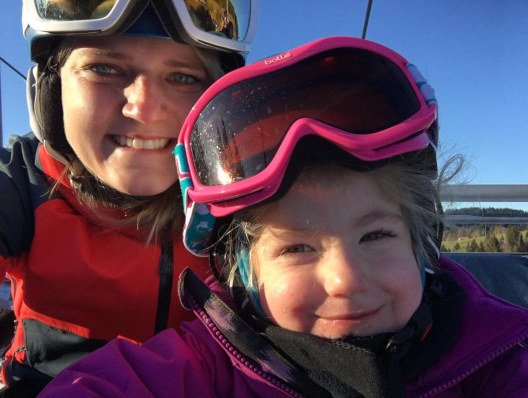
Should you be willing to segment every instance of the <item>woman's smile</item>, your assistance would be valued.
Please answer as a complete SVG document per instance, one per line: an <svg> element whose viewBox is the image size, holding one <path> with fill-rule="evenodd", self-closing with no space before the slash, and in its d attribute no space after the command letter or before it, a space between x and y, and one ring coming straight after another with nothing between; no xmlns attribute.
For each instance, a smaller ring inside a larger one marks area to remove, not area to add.
<svg viewBox="0 0 528 398"><path fill-rule="evenodd" d="M171 146L171 150L175 147L176 140L164 138L146 139L136 138L132 138L122 135L112 135L111 138L118 146L126 148L140 149L151 150L162 150Z"/></svg>

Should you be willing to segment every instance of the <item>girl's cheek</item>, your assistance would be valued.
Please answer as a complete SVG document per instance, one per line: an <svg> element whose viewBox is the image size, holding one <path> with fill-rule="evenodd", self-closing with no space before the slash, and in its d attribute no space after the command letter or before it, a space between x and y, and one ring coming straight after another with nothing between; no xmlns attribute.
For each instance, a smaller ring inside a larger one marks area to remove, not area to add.
<svg viewBox="0 0 528 398"><path fill-rule="evenodd" d="M269 310L273 312L278 307L287 305L289 299L294 293L294 289L291 285L291 281L283 280L282 281L276 280L274 281L270 280L270 281L262 283L260 287L260 295L263 300L266 303Z"/></svg>
<svg viewBox="0 0 528 398"><path fill-rule="evenodd" d="M290 296L295 293L293 292L295 291L291 285L292 285L291 281L285 281L281 283L277 283L272 287L273 291L272 293L274 296L281 297L286 297Z"/></svg>
<svg viewBox="0 0 528 398"><path fill-rule="evenodd" d="M261 295L267 303L270 310L274 312L279 311L289 310L301 307L307 300L308 302L307 291L308 285L313 286L313 282L308 283L307 279L300 276L294 276L291 275L277 278L261 285Z"/></svg>

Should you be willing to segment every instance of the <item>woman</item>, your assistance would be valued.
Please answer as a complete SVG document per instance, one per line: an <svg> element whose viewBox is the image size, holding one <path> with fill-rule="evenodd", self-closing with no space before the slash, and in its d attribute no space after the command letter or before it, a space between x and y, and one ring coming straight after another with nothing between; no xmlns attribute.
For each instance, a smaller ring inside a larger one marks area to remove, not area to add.
<svg viewBox="0 0 528 398"><path fill-rule="evenodd" d="M110 1L72 1L24 1L24 30L35 66L30 73L29 90L33 135L12 138L9 148L0 151L0 265L12 283L13 308L17 320L14 339L5 356L1 379L8 385L20 379L29 381L37 391L64 367L119 335L141 342L168 327L175 327L186 318L173 287L173 281L184 267L191 267L204 276L208 265L187 254L181 242L182 221L176 170L172 153L184 118L205 88L224 73L241 65L255 29L255 20L248 17L246 41L231 41L203 31L193 24L184 2ZM247 7L255 7L257 1L247 1ZM248 11L240 7L240 14Z"/></svg>

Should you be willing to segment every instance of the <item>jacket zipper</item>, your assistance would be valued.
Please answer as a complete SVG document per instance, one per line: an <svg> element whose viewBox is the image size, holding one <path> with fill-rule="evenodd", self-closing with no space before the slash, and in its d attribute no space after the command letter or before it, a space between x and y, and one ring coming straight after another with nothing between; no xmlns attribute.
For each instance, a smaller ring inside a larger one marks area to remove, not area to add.
<svg viewBox="0 0 528 398"><path fill-rule="evenodd" d="M168 328L169 311L171 302L173 279L173 245L162 245L161 249L162 253L160 259L158 272L160 276L158 302L155 327L154 333L156 334Z"/></svg>
<svg viewBox="0 0 528 398"><path fill-rule="evenodd" d="M10 351L9 350L12 346L15 340L16 335L19 323L18 317L17 319L15 315L13 328L14 328L13 336L10 343L9 344L2 353L2 357L5 357L6 352ZM14 306L16 294L18 290L17 289L17 285L16 281L14 277L8 276L8 278L13 288L11 289L12 293L11 302L12 300L13 306ZM15 352L12 354L18 354L23 351L25 350L25 346L19 346ZM24 337L25 339L25 335L24 333ZM13 310L14 312L14 307Z"/></svg>
<svg viewBox="0 0 528 398"><path fill-rule="evenodd" d="M472 366L466 371L449 381L419 396L419 398L425 398L444 391L445 390L458 383L462 380L478 370L499 356L511 349L517 345L521 344L524 340L528 338L528 332L525 332L521 337L517 337L505 344L498 348L485 358L476 364Z"/></svg>
<svg viewBox="0 0 528 398"><path fill-rule="evenodd" d="M9 279L12 286L11 293L12 291L12 295L11 300L14 306L16 294L17 292L17 286L16 279L10 275L7 275L8 279Z"/></svg>
<svg viewBox="0 0 528 398"><path fill-rule="evenodd" d="M252 360L245 357L239 352L236 349L223 335L219 329L215 326L214 322L199 305L192 295L186 294L187 297L194 311L201 319L205 326L211 329L213 336L217 341L221 345L229 352L229 354L236 358L238 362L251 371L272 384L281 391L290 396L296 398L305 398L304 396L286 385L278 378L264 371L261 366Z"/></svg>

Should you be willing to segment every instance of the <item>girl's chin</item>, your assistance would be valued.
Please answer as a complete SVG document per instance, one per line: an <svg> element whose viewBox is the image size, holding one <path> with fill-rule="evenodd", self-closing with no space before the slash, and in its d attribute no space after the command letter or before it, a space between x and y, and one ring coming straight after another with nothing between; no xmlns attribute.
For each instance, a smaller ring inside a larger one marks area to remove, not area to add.
<svg viewBox="0 0 528 398"><path fill-rule="evenodd" d="M352 341L364 338L369 338L373 336L380 336L385 334L392 335L392 333L382 333L384 332L377 333L366 330L359 331L355 330L356 331L344 330L339 332L334 330L333 331L321 332L314 335L327 339L335 340Z"/></svg>
<svg viewBox="0 0 528 398"><path fill-rule="evenodd" d="M359 337L371 335L376 329L372 323L375 314L359 318L347 319L319 319L319 327L316 331L316 334L320 336L335 339L351 335Z"/></svg>
<svg viewBox="0 0 528 398"><path fill-rule="evenodd" d="M365 327L363 328L348 328L328 330L322 330L317 333L311 333L320 337L331 339L338 339L346 341L348 340L352 341L364 338L379 337L383 337L392 336L402 328L392 328L388 327L383 329L370 327Z"/></svg>

